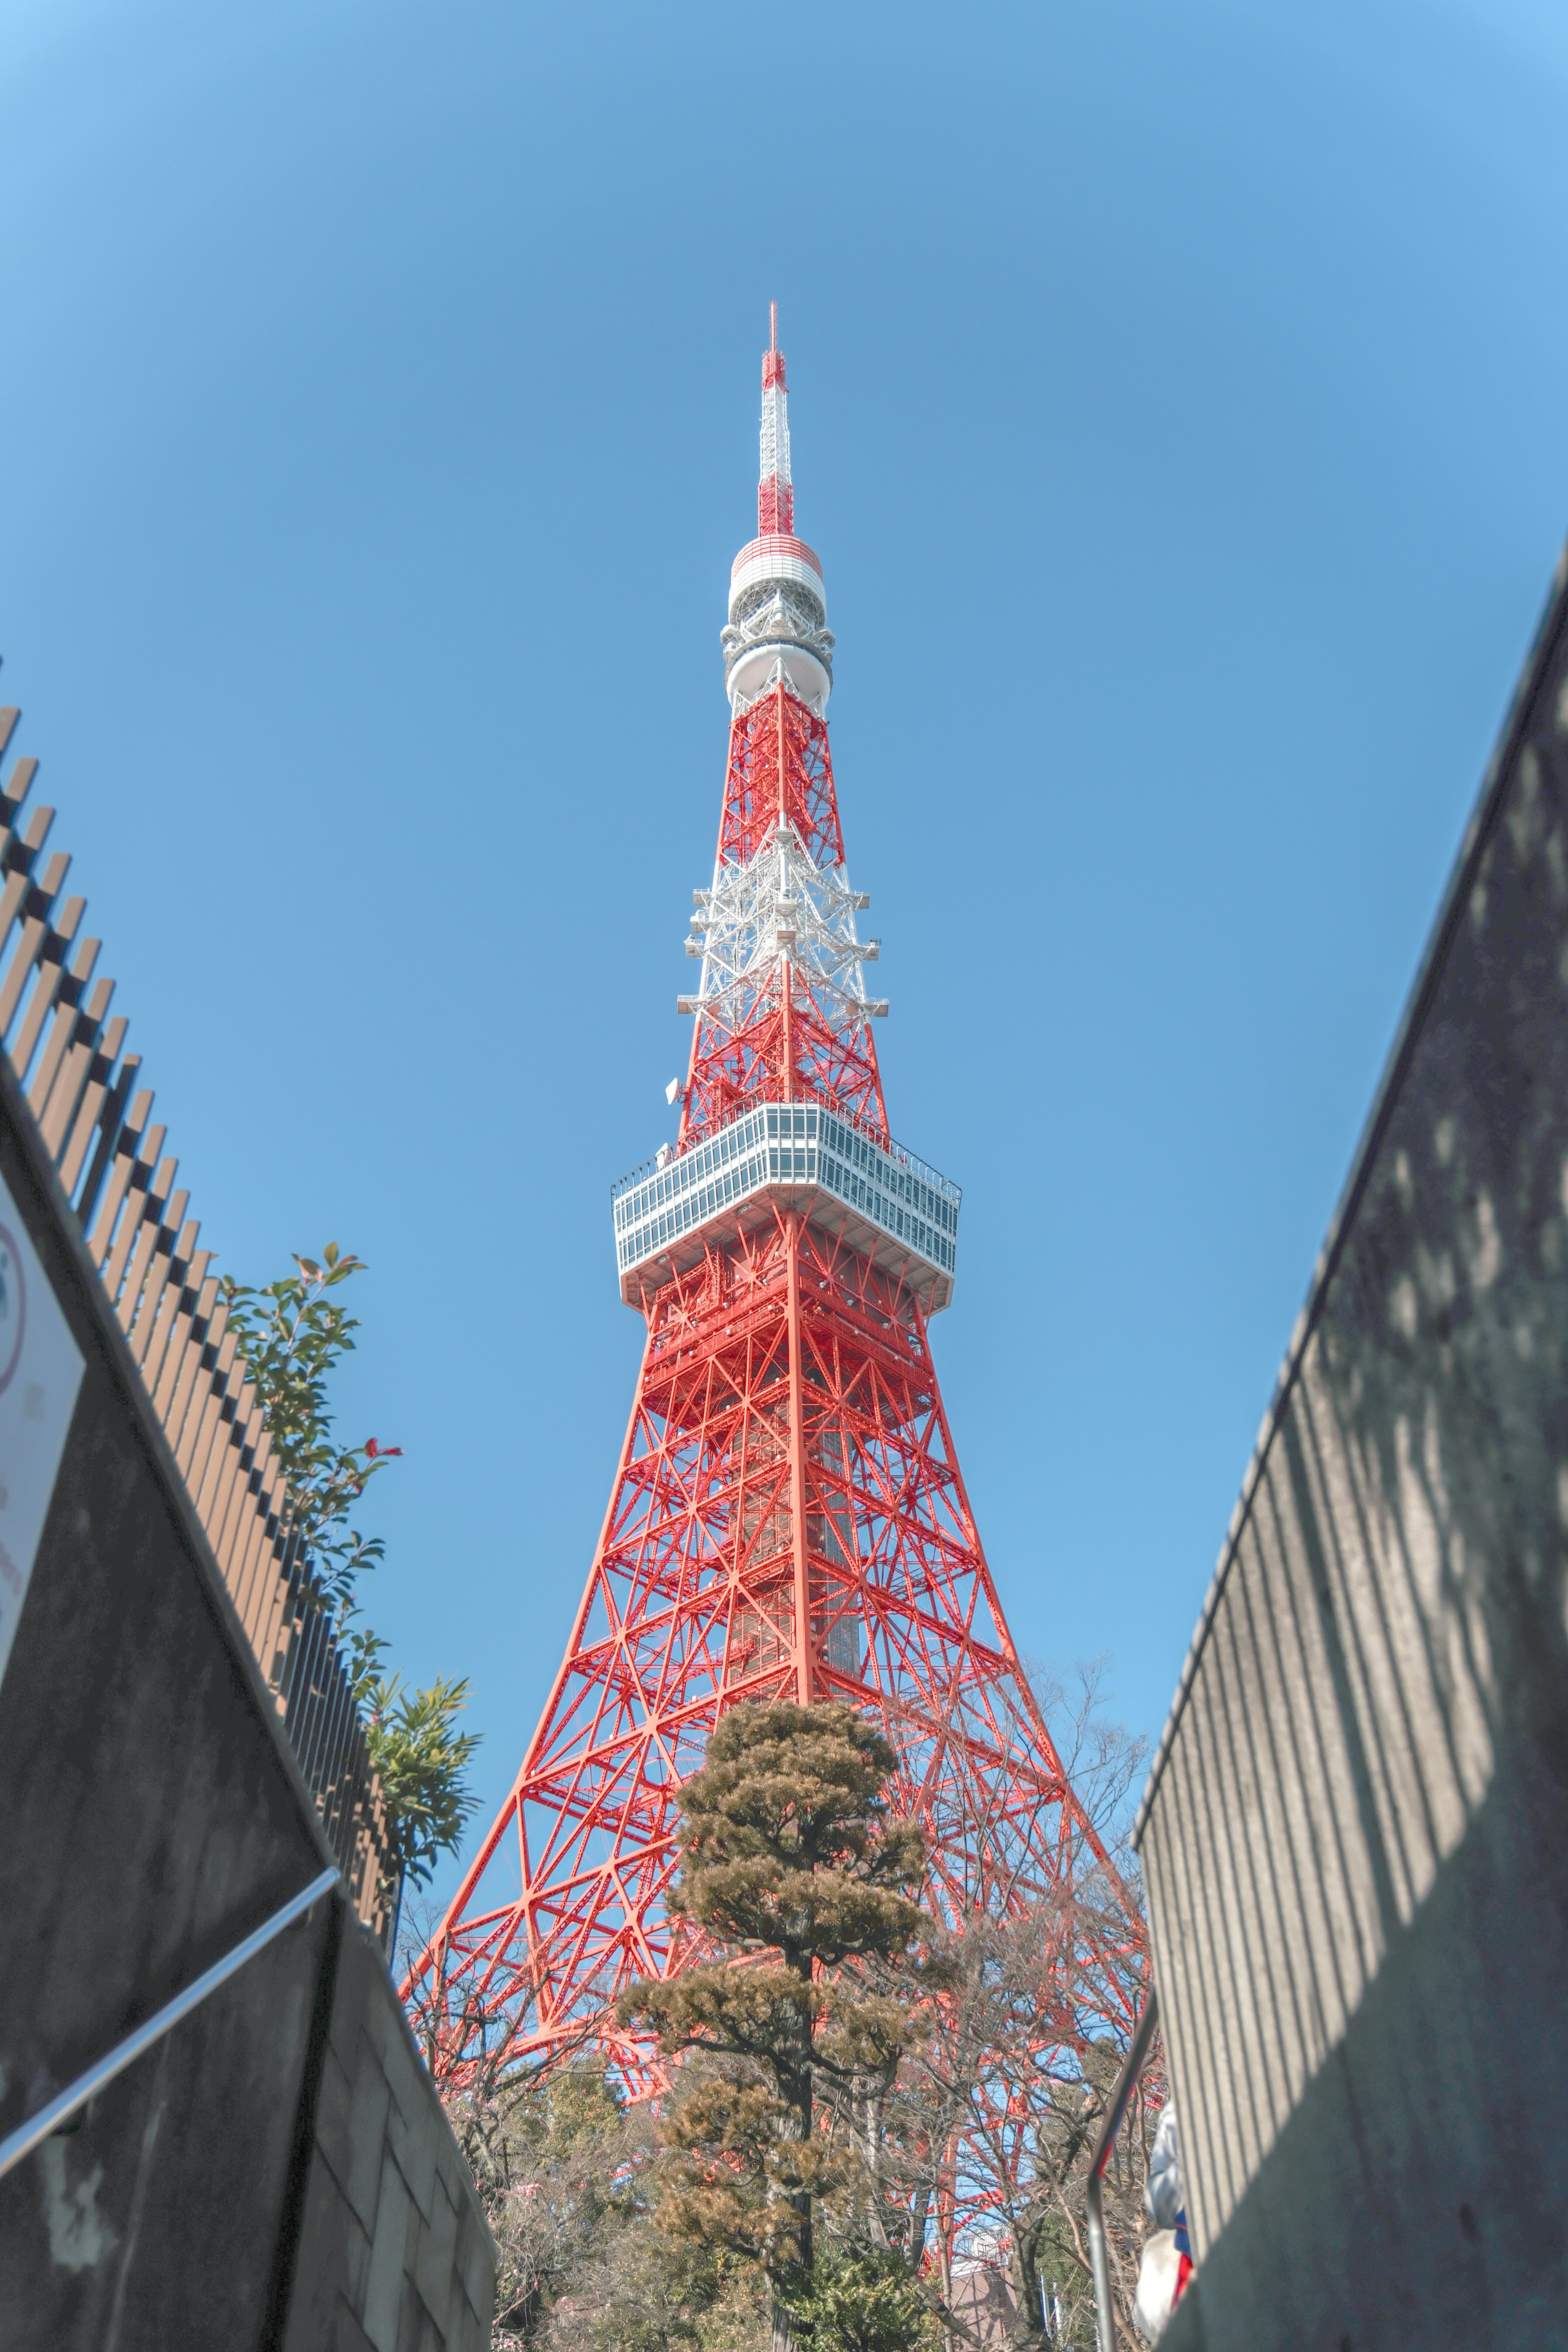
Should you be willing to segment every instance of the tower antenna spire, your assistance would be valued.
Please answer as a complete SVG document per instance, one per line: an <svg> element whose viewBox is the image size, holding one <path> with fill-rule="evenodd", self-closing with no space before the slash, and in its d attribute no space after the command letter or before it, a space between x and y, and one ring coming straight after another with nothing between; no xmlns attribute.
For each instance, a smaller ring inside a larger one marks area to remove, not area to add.
<svg viewBox="0 0 1568 2352"><path fill-rule="evenodd" d="M778 304L770 302L770 342L762 361L762 405L758 509L759 539L793 536L794 526L785 358L778 344Z"/></svg>

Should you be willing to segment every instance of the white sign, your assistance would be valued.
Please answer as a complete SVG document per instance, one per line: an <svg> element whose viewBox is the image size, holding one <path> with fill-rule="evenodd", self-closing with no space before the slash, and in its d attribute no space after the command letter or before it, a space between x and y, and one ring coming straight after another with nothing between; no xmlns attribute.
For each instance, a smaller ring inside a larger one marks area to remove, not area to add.
<svg viewBox="0 0 1568 2352"><path fill-rule="evenodd" d="M0 1681L4 1678L76 1402L85 1365L5 1183L0 1179Z"/></svg>

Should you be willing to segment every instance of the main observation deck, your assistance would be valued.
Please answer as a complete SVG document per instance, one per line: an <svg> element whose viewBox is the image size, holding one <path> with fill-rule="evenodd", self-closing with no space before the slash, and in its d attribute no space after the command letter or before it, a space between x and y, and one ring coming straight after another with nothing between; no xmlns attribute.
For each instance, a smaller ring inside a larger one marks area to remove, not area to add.
<svg viewBox="0 0 1568 2352"><path fill-rule="evenodd" d="M910 1288L928 1316L946 1307L952 1296L961 1189L897 1146L884 1147L817 1103L769 1104L758 1108L682 1152L643 1164L612 1189L621 1296L629 1306L640 1305L647 1274L655 1286L700 1261L705 1245L723 1231L747 1233L769 1223L775 1208L788 1207L836 1234Z"/></svg>

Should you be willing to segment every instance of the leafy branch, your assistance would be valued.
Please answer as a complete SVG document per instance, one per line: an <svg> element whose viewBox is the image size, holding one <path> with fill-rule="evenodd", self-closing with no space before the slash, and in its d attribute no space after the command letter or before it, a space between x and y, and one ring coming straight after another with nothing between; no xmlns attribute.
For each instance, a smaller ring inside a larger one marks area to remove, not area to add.
<svg viewBox="0 0 1568 2352"><path fill-rule="evenodd" d="M476 1803L465 1776L482 1735L456 1732L454 1721L467 1705L469 1680L438 1677L427 1689L406 1689L402 1674L382 1671L382 1640L367 1628L348 1627L345 1639L352 1690L365 1716L368 1743L379 1776L388 1820L390 1841L406 1882L416 1886L429 1883L441 1852L455 1851Z"/></svg>
<svg viewBox="0 0 1568 2352"><path fill-rule="evenodd" d="M469 1680L438 1677L428 1688L410 1688L382 1664L387 1644L358 1619L357 1579L384 1558L383 1538L365 1535L350 1521L371 1478L402 1452L371 1440L343 1446L333 1434L328 1382L343 1356L354 1350L361 1322L333 1294L365 1264L329 1241L319 1259L294 1255L295 1274L259 1287L223 1279L228 1318L254 1383L264 1423L287 1484L312 1604L332 1611L355 1698L364 1714L368 1748L381 1783L391 1852L404 1882L427 1885L442 1852L455 1851L477 1804L466 1774L481 1736L455 1728L469 1696Z"/></svg>
<svg viewBox="0 0 1568 2352"><path fill-rule="evenodd" d="M371 1440L360 1446L340 1446L331 1438L327 1378L343 1355L353 1351L360 1321L328 1295L364 1266L362 1261L329 1242L320 1261L295 1255L296 1275L258 1288L223 1279L229 1328L235 1332L256 1391L264 1422L291 1493L295 1523L317 1597L342 1612L351 1608L356 1578L384 1557L383 1539L365 1537L348 1521L371 1478L392 1456Z"/></svg>

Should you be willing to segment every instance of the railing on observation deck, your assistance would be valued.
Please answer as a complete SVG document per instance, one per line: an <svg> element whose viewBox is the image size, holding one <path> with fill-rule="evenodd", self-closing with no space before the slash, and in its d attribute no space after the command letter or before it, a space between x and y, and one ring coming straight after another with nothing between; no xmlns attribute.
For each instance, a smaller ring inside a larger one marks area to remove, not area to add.
<svg viewBox="0 0 1568 2352"><path fill-rule="evenodd" d="M100 942L81 936L86 900L62 897L70 858L45 851L54 812L37 807L24 826L21 815L38 762L20 758L0 788L0 1042L40 1132L280 1716L361 1919L385 1931L390 1866L380 1791L329 1613L316 1599L282 1476L211 1265L213 1253L197 1249L198 1222L186 1218L189 1192L173 1189L178 1162L162 1152L166 1130L151 1123L152 1093L137 1086L141 1056L125 1052L126 1019L110 1014L114 982L93 976ZM0 759L6 752L19 713L0 709Z"/></svg>
<svg viewBox="0 0 1568 2352"><path fill-rule="evenodd" d="M663 1161L646 1161L612 1187L618 1267L623 1275L675 1240L763 1188L781 1182L817 1184L949 1276L954 1272L961 1188L896 1145L884 1146L819 1103L764 1104Z"/></svg>

